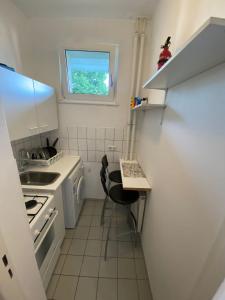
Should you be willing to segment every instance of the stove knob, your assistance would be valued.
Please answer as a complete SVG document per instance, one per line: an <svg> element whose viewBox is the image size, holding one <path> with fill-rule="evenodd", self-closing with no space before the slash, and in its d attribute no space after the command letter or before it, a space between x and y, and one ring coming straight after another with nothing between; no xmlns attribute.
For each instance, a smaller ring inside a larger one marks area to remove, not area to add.
<svg viewBox="0 0 225 300"><path fill-rule="evenodd" d="M51 213L55 210L52 208L51 208L49 209L49 213Z"/></svg>
<svg viewBox="0 0 225 300"><path fill-rule="evenodd" d="M45 218L47 221L50 217L50 215L48 214L47 215L46 213Z"/></svg>
<svg viewBox="0 0 225 300"><path fill-rule="evenodd" d="M40 232L39 230L35 230L34 233L35 236L37 236L41 233Z"/></svg>

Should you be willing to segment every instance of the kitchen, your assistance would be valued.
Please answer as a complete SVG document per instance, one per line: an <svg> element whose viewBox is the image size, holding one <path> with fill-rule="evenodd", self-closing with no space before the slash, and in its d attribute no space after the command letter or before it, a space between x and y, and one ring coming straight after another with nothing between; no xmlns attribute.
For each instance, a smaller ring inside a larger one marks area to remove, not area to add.
<svg viewBox="0 0 225 300"><path fill-rule="evenodd" d="M0 299L90 299L179 300L194 299L198 300L223 299L225 225L224 188L224 134L225 130L224 113L224 18L224 2L217 0L212 3L207 0L197 1L178 0L142 1L103 2L49 1L42 2L15 0L0 0L0 63L15 70L0 67L1 173L0 188L2 193L0 223L1 264ZM85 68L90 71L111 69L107 78L108 90L100 89L91 96L73 92L72 68L75 63L85 62ZM104 174L100 177L102 158L106 153L109 165L106 170L108 178L113 171L118 171L122 176L122 194L135 198L131 211L117 204L110 222L115 184L106 185L106 195L104 189ZM157 73L160 48L170 35L172 59ZM130 109L131 101L134 96L149 100L141 106ZM122 232L126 209L131 217L128 232ZM136 227L131 214L137 218L137 234L129 231ZM129 167L130 160L134 160L139 163ZM139 196L136 202L135 190Z"/></svg>

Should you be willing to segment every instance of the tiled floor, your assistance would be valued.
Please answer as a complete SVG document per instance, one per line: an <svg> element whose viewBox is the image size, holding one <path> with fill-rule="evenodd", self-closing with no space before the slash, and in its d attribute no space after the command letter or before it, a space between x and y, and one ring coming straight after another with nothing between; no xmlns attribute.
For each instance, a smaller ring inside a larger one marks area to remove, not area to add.
<svg viewBox="0 0 225 300"><path fill-rule="evenodd" d="M48 299L61 300L152 300L148 282L146 270L141 247L139 243L135 249L132 234L127 234L128 228L126 223L124 211L120 208L116 209L116 214L113 218L112 227L108 249L108 258L104 262L104 251L106 232L109 222L109 216L110 209L106 211L105 223L103 227L100 226L100 217L103 200L88 200L85 204L78 225L76 229L66 230L66 236L62 245L61 253L49 285L47 292Z"/></svg>

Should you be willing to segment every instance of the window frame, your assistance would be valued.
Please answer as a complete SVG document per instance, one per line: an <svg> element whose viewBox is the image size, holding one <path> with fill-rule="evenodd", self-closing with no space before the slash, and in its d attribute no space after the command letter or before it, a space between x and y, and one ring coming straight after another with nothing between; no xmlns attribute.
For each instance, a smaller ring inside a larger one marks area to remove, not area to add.
<svg viewBox="0 0 225 300"><path fill-rule="evenodd" d="M62 102L67 103L87 104L106 105L117 105L117 100L116 93L118 73L118 60L119 52L118 45L114 44L103 44L99 45L87 45L75 47L63 47L60 52L60 75L62 98L63 98ZM66 54L66 50L75 51L109 52L110 54L109 66L110 76L112 80L112 85L109 90L109 95L106 96L102 95L80 94L73 94L69 92L69 81L67 67Z"/></svg>

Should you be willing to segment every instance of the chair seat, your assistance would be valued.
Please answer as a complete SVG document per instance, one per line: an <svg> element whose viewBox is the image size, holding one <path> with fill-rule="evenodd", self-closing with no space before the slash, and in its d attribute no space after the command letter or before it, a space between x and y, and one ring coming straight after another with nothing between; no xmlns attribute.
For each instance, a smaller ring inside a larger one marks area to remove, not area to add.
<svg viewBox="0 0 225 300"><path fill-rule="evenodd" d="M118 183L122 183L121 171L120 170L116 170L109 173L109 179L114 182Z"/></svg>
<svg viewBox="0 0 225 300"><path fill-rule="evenodd" d="M139 193L138 191L124 190L121 184L120 184L113 186L109 191L109 195L112 201L119 204L124 205L128 205L133 203L137 201L139 197Z"/></svg>

